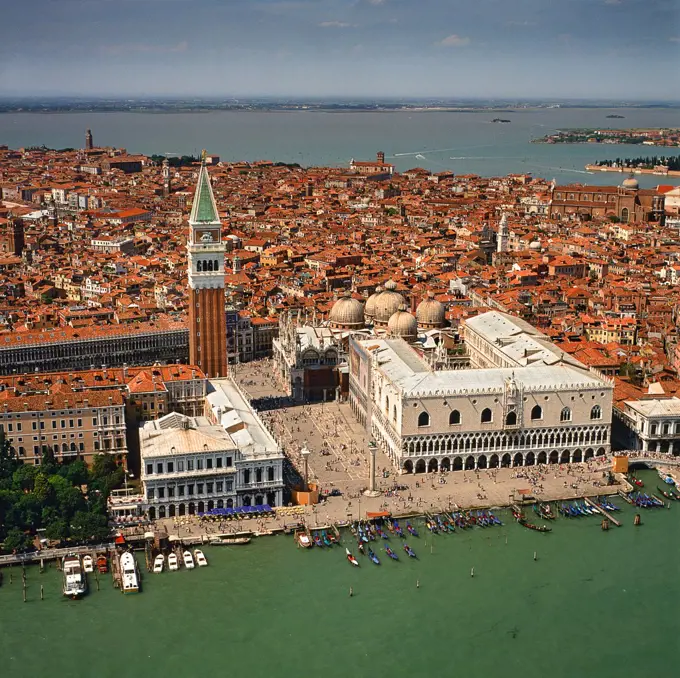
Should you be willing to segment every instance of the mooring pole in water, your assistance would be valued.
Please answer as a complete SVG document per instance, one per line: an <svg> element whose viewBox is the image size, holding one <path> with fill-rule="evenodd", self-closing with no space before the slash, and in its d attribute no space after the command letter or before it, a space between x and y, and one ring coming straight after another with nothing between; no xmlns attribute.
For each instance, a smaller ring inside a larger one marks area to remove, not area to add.
<svg viewBox="0 0 680 678"><path fill-rule="evenodd" d="M416 588L419 588L419 580L417 580L416 584Z"/></svg>
<svg viewBox="0 0 680 678"><path fill-rule="evenodd" d="M26 593L26 586L24 581L23 588L23 601L24 603L27 602Z"/></svg>
<svg viewBox="0 0 680 678"><path fill-rule="evenodd" d="M352 597L353 595L353 589L351 586L349 589L349 596Z"/></svg>
<svg viewBox="0 0 680 678"><path fill-rule="evenodd" d="M471 576L473 579L474 575L474 567L472 567L471 570Z"/></svg>
<svg viewBox="0 0 680 678"><path fill-rule="evenodd" d="M41 601L44 600L44 588L42 584L41 583L40 589L40 593Z"/></svg>
<svg viewBox="0 0 680 678"><path fill-rule="evenodd" d="M538 552L534 551L533 558L534 561L538 560L537 559L537 553Z"/></svg>
<svg viewBox="0 0 680 678"><path fill-rule="evenodd" d="M506 546L508 543L508 538L506 534L505 541Z"/></svg>

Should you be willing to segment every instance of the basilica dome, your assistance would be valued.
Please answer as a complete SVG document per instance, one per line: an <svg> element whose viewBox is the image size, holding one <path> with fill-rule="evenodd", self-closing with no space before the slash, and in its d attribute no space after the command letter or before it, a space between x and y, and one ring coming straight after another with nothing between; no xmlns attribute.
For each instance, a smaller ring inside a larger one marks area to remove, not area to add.
<svg viewBox="0 0 680 678"><path fill-rule="evenodd" d="M426 299L421 301L416 310L417 325L425 329L440 328L444 326L445 320L445 306L434 298L434 293L429 291Z"/></svg>
<svg viewBox="0 0 680 678"><path fill-rule="evenodd" d="M403 304L401 309L396 311L389 319L387 327L389 334L393 337L400 337L407 341L412 341L416 339L418 330L416 318L405 310Z"/></svg>
<svg viewBox="0 0 680 678"><path fill-rule="evenodd" d="M385 290L376 298L375 307L374 324L378 327L386 327L388 322L393 315L399 310L401 306L405 304L405 300L402 295L395 291L397 286L394 281L390 280L385 285Z"/></svg>
<svg viewBox="0 0 680 678"><path fill-rule="evenodd" d="M336 301L331 310L329 318L331 328L344 329L358 329L364 327L364 305L356 299L352 298L349 294L346 294Z"/></svg>
<svg viewBox="0 0 680 678"><path fill-rule="evenodd" d="M365 304L364 310L365 318L368 323L372 322L375 315L375 309L376 301L378 297L383 291L382 287L377 286L375 292L369 296Z"/></svg>
<svg viewBox="0 0 680 678"><path fill-rule="evenodd" d="M635 178L633 172L622 182L622 187L628 189L635 190L639 189L639 181Z"/></svg>

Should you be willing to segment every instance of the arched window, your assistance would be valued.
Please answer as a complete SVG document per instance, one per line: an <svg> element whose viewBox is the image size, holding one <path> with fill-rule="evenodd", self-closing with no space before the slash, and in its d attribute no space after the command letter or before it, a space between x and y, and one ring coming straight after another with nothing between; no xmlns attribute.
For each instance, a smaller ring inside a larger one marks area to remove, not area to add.
<svg viewBox="0 0 680 678"><path fill-rule="evenodd" d="M262 470L261 468L257 468L256 471L256 481L257 483L261 483L262 481Z"/></svg>
<svg viewBox="0 0 680 678"><path fill-rule="evenodd" d="M490 408L486 408L482 410L481 417L481 423L488 423L492 421L492 412Z"/></svg>
<svg viewBox="0 0 680 678"><path fill-rule="evenodd" d="M542 409L540 405L536 405L532 408L531 413L531 420L538 420L542 419Z"/></svg>
<svg viewBox="0 0 680 678"><path fill-rule="evenodd" d="M421 412L418 418L418 426L421 427L425 427L430 425L430 415L426 412Z"/></svg>
<svg viewBox="0 0 680 678"><path fill-rule="evenodd" d="M572 417L572 415L571 411L569 407L566 407L561 410L560 419L561 422L571 421Z"/></svg>
<svg viewBox="0 0 680 678"><path fill-rule="evenodd" d="M621 221L625 223L629 222L629 209L625 207L621 209Z"/></svg>
<svg viewBox="0 0 680 678"><path fill-rule="evenodd" d="M397 420L397 411L396 404L393 408L393 420L396 424Z"/></svg>
<svg viewBox="0 0 680 678"><path fill-rule="evenodd" d="M274 481L274 468L273 466L269 466L268 468L267 466L267 480L270 482Z"/></svg>
<svg viewBox="0 0 680 678"><path fill-rule="evenodd" d="M198 272L202 272L202 262L203 261L199 260L197 262L197 270Z"/></svg>
<svg viewBox="0 0 680 678"><path fill-rule="evenodd" d="M210 272L212 272L213 268L212 265L212 261L210 260L208 260L207 265L207 270Z"/></svg>
<svg viewBox="0 0 680 678"><path fill-rule="evenodd" d="M454 410L450 412L449 421L449 425L456 425L461 423L461 416L459 411L458 410Z"/></svg>
<svg viewBox="0 0 680 678"><path fill-rule="evenodd" d="M591 420L601 419L602 417L602 413L601 408L599 405L595 405L591 410L590 416Z"/></svg>
<svg viewBox="0 0 680 678"><path fill-rule="evenodd" d="M390 403L389 398L390 397L386 396L385 401L385 409L387 414L389 415Z"/></svg>
<svg viewBox="0 0 680 678"><path fill-rule="evenodd" d="M218 271L219 269L218 260L214 260L213 265L213 269L214 271Z"/></svg>
<svg viewBox="0 0 680 678"><path fill-rule="evenodd" d="M505 420L506 425L508 425L513 426L517 424L517 415L513 410L506 415L506 422Z"/></svg>

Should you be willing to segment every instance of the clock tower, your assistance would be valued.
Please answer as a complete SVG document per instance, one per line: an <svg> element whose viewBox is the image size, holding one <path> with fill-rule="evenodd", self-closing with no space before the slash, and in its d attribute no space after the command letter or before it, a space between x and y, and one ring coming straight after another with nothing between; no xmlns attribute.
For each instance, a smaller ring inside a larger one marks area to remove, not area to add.
<svg viewBox="0 0 680 678"><path fill-rule="evenodd" d="M205 160L206 154L203 150L198 180L189 221L190 230L188 245L189 323L189 363L198 365L209 378L223 377L227 375L227 365L224 262L225 248L221 238L221 225Z"/></svg>

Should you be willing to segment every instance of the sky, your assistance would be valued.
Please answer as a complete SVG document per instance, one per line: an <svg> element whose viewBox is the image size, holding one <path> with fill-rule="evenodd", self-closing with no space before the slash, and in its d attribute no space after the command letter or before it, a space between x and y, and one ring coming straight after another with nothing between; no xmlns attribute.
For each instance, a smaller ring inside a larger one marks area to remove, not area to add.
<svg viewBox="0 0 680 678"><path fill-rule="evenodd" d="M680 100L680 0L8 0L0 11L0 96L37 95L275 97L607 98L621 100Z"/></svg>

